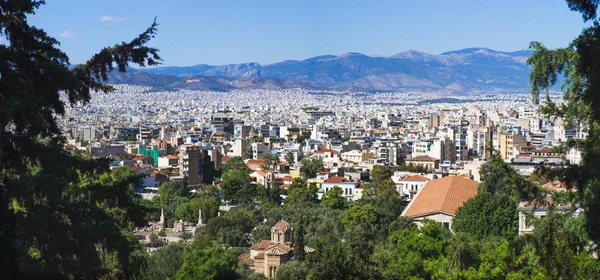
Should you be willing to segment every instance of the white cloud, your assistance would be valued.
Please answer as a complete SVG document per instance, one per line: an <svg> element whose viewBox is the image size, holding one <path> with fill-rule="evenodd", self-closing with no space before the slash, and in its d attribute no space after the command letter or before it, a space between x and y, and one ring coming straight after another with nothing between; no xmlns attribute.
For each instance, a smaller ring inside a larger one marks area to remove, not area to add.
<svg viewBox="0 0 600 280"><path fill-rule="evenodd" d="M132 18L128 16L124 17L114 17L111 15L106 15L101 17L100 16L100 21L103 22L112 22L123 21L127 21L131 19Z"/></svg>
<svg viewBox="0 0 600 280"><path fill-rule="evenodd" d="M73 38L75 35L75 33L70 30L66 30L66 31L59 33L59 35L58 36L62 38Z"/></svg>

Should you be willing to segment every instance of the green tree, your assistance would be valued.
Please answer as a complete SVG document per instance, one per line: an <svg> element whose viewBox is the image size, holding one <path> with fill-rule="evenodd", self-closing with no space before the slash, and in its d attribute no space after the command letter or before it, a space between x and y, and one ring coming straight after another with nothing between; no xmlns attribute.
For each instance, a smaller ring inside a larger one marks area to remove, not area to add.
<svg viewBox="0 0 600 280"><path fill-rule="evenodd" d="M159 248L148 257L146 264L141 271L139 279L148 280L161 280L170 278L175 276L177 271L182 266L183 262L184 245L177 243L172 243L170 244ZM157 235L155 239L159 238Z"/></svg>
<svg viewBox="0 0 600 280"><path fill-rule="evenodd" d="M212 246L211 242L207 239L198 239L190 246L186 248L183 257L183 263L180 269L178 270L174 279L235 279L236 275L235 270L235 266L237 262L237 257L236 252L229 250L225 250Z"/></svg>
<svg viewBox="0 0 600 280"><path fill-rule="evenodd" d="M391 178L392 174L392 173L391 169L381 165L375 165L371 171L370 175L372 182L377 183L378 183Z"/></svg>
<svg viewBox="0 0 600 280"><path fill-rule="evenodd" d="M280 266L277 270L275 279L280 280L305 280L309 272L307 265L303 262L296 260L292 260L285 263Z"/></svg>
<svg viewBox="0 0 600 280"><path fill-rule="evenodd" d="M154 198L158 204L160 206L164 207L169 205L175 200L179 197L186 197L188 192L183 186L182 184L177 184L173 181L166 181L159 186L158 192L158 196Z"/></svg>
<svg viewBox="0 0 600 280"><path fill-rule="evenodd" d="M539 199L542 194L537 186L532 182L527 180L522 176L513 168L501 158L496 155L492 155L485 164L482 165L480 172L482 182L479 186L479 192L487 192L497 194L505 194L521 200L532 200Z"/></svg>
<svg viewBox="0 0 600 280"><path fill-rule="evenodd" d="M285 204L291 206L300 204L311 203L318 203L318 194L317 196L318 189L315 183L308 184L306 180L302 178L295 178L288 190L288 195L285 199Z"/></svg>
<svg viewBox="0 0 600 280"><path fill-rule="evenodd" d="M346 210L342 221L345 230L344 237L346 249L345 249L352 264L352 273L355 277L364 279L367 278L376 278L377 271L371 260L371 256L375 248L376 226L377 217L375 208L371 204L366 204L362 206L354 206Z"/></svg>
<svg viewBox="0 0 600 280"><path fill-rule="evenodd" d="M455 232L463 232L468 233L480 238L483 238L492 236L503 237L507 239L515 238L518 233L518 213L517 209L518 201L505 194L495 194L483 192L465 202L463 206L459 207L454 217L452 227Z"/></svg>
<svg viewBox="0 0 600 280"><path fill-rule="evenodd" d="M306 221L304 217L304 215L301 215L299 222L298 220L297 228L295 233L295 242L294 259L300 262L302 262L305 260L306 256L305 248L306 244L305 239L305 225Z"/></svg>
<svg viewBox="0 0 600 280"><path fill-rule="evenodd" d="M230 157L221 167L221 173L224 174L229 171L232 170L240 170L249 172L249 170L247 166L244 162L242 158L238 156L233 156L235 157Z"/></svg>
<svg viewBox="0 0 600 280"><path fill-rule="evenodd" d="M294 163L294 154L291 152L287 152L285 156L285 159L288 164L291 165Z"/></svg>
<svg viewBox="0 0 600 280"><path fill-rule="evenodd" d="M527 62L532 68L530 76L532 99L539 100L541 92L546 94L545 102L541 110L545 114L550 117L563 119L565 123L576 123L579 127L588 127L588 137L578 145L582 150L582 165L550 170L556 176L560 176L563 182L572 188L576 188L580 205L585 209L584 214L587 219L586 227L589 235L594 242L600 242L600 182L600 136L600 96L598 92L600 85L600 70L597 66L599 61L597 54L600 47L600 22L597 17L598 1L576 0L567 0L569 8L581 14L584 22L591 21L573 41L566 48L548 49L540 42L531 42L530 47L534 52ZM549 90L559 80L563 80L562 89L564 93L563 98L565 102L555 103L548 97ZM560 75L564 75L564 79L559 79Z"/></svg>
<svg viewBox="0 0 600 280"><path fill-rule="evenodd" d="M252 183L251 179L247 171L241 170L230 170L225 172L223 176L223 180L220 186L223 193L223 199L228 200L234 203L246 203L251 202L256 195L256 189Z"/></svg>
<svg viewBox="0 0 600 280"><path fill-rule="evenodd" d="M325 195L323 196L321 200L321 204L325 207L342 210L346 208L347 206L347 200L342 196L343 192L343 190L338 186L334 186L331 190L327 191Z"/></svg>
<svg viewBox="0 0 600 280"><path fill-rule="evenodd" d="M220 204L218 200L213 196L203 193L199 193L192 198L189 202L182 203L177 206L174 214L176 219L181 219L190 222L194 222L198 220L199 209L202 209L203 221L207 221L211 218L217 216L218 209Z"/></svg>
<svg viewBox="0 0 600 280"><path fill-rule="evenodd" d="M318 172L325 170L324 167L322 159L304 158L301 161L300 173L302 177L307 179L314 178L317 176Z"/></svg>
<svg viewBox="0 0 600 280"><path fill-rule="evenodd" d="M1 200L0 247L2 251L0 273L3 277L15 279L44 277L59 278L127 278L133 274L130 255L135 248L135 242L123 221L129 220L128 209L134 201L130 198L121 201L112 195L123 198L130 194L129 189L108 188L95 183L99 174L108 172L107 162L84 159L64 152L62 148L66 142L56 121L64 116L66 104L87 104L92 91L111 92L113 88L105 84L108 74L115 66L124 73L130 62L143 66L159 64L158 49L145 46L156 33L156 23L132 41L105 48L84 63L71 68L68 56L58 48L59 42L43 30L28 23L27 17L33 14L45 1L0 1L0 32L7 42L0 46L0 91L2 95L0 105L0 185Z"/></svg>

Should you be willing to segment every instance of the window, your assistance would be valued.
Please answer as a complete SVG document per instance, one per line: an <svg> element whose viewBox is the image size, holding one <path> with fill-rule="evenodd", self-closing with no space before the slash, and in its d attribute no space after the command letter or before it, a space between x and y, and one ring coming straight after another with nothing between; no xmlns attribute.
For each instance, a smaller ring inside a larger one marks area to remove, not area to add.
<svg viewBox="0 0 600 280"><path fill-rule="evenodd" d="M449 229L450 227L450 223L448 222L443 222L442 224L445 228Z"/></svg>

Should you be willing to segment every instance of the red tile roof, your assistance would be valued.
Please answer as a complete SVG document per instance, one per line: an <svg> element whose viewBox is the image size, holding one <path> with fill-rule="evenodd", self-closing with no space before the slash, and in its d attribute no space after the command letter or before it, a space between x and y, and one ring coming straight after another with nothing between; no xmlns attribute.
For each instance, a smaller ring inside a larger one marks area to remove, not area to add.
<svg viewBox="0 0 600 280"><path fill-rule="evenodd" d="M456 210L461 206L469 199L475 196L477 193L478 182L460 176L449 176L439 179L429 181L411 202L402 215L409 217L420 217L440 212L451 215L455 215Z"/></svg>
<svg viewBox="0 0 600 280"><path fill-rule="evenodd" d="M325 180L326 183L341 183L344 179L343 177L335 176L333 177L331 177Z"/></svg>
<svg viewBox="0 0 600 280"><path fill-rule="evenodd" d="M331 149L322 149L315 152L315 154L331 153L332 155L339 154L339 152Z"/></svg>
<svg viewBox="0 0 600 280"><path fill-rule="evenodd" d="M270 241L272 240L261 240L259 243L254 245L249 248L252 250L264 250L274 244Z"/></svg>
<svg viewBox="0 0 600 280"><path fill-rule="evenodd" d="M410 176L403 179L402 181L429 181L430 179L426 177L419 175L412 175L414 176Z"/></svg>
<svg viewBox="0 0 600 280"><path fill-rule="evenodd" d="M439 161L439 159L435 158L434 158L426 155L424 156L419 156L407 159L406 161L426 162Z"/></svg>
<svg viewBox="0 0 600 280"><path fill-rule="evenodd" d="M146 160L150 158L149 156L137 156L132 159L133 160L137 160L135 161L140 160Z"/></svg>
<svg viewBox="0 0 600 280"><path fill-rule="evenodd" d="M177 156L172 155L168 155L164 157L170 160L177 160L180 158Z"/></svg>

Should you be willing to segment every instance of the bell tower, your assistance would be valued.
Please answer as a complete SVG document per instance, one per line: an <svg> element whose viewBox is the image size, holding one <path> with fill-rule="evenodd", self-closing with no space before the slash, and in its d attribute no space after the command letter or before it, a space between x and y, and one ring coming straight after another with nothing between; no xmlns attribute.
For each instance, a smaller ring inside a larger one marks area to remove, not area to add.
<svg viewBox="0 0 600 280"><path fill-rule="evenodd" d="M293 229L290 225L290 224L282 220L282 221L278 222L273 228L272 226L271 235L271 242L275 244L281 244L290 245L290 247L293 243Z"/></svg>

